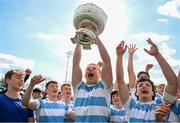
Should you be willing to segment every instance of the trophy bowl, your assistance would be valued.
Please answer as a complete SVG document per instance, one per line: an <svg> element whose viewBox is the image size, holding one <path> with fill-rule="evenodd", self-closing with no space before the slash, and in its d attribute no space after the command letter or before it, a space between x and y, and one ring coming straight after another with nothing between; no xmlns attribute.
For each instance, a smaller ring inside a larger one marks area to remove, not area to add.
<svg viewBox="0 0 180 123"><path fill-rule="evenodd" d="M74 38L71 38L71 40L73 43L77 43L77 42L81 44L82 45L84 49L91 49L91 45L95 43L95 41L96 35L100 35L103 31L105 27L107 19L107 15L106 14L101 8L96 5L92 3L88 3L80 5L76 8L74 15L73 22L73 23L76 30L76 34Z"/></svg>

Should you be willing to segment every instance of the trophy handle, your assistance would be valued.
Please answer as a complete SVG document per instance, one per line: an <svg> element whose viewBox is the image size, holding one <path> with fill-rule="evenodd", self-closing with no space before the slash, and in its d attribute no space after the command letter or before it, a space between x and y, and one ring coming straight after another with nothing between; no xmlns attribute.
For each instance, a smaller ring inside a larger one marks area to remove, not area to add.
<svg viewBox="0 0 180 123"><path fill-rule="evenodd" d="M84 50L91 50L91 45L82 45ZM71 42L74 44L78 42L76 38L70 38ZM80 43L80 42L79 41L79 43Z"/></svg>
<svg viewBox="0 0 180 123"><path fill-rule="evenodd" d="M77 43L77 39L75 38L70 38L70 39L73 44Z"/></svg>

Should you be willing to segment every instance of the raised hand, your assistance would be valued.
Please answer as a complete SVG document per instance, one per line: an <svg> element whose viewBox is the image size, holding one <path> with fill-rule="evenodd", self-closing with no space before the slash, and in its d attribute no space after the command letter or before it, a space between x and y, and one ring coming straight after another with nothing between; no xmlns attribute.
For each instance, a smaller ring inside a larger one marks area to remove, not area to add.
<svg viewBox="0 0 180 123"><path fill-rule="evenodd" d="M147 41L151 46L150 50L148 50L144 48L144 51L148 53L150 55L155 56L159 54L159 51L157 45L153 43L153 41L149 38L148 37Z"/></svg>
<svg viewBox="0 0 180 123"><path fill-rule="evenodd" d="M147 64L145 70L147 73L153 66L153 64Z"/></svg>
<svg viewBox="0 0 180 123"><path fill-rule="evenodd" d="M128 46L128 50L129 54L133 54L138 48L137 49L135 44L131 44Z"/></svg>
<svg viewBox="0 0 180 123"><path fill-rule="evenodd" d="M31 84L34 85L38 84L45 80L45 78L40 75L35 75L31 80Z"/></svg>
<svg viewBox="0 0 180 123"><path fill-rule="evenodd" d="M99 67L100 69L103 65L103 62L101 61L100 60L97 64Z"/></svg>
<svg viewBox="0 0 180 123"><path fill-rule="evenodd" d="M32 73L31 69L26 69L25 72L26 74L30 75Z"/></svg>
<svg viewBox="0 0 180 123"><path fill-rule="evenodd" d="M127 44L126 46L124 41L120 41L122 42L117 46L116 51L117 56L122 56L125 52L127 48Z"/></svg>

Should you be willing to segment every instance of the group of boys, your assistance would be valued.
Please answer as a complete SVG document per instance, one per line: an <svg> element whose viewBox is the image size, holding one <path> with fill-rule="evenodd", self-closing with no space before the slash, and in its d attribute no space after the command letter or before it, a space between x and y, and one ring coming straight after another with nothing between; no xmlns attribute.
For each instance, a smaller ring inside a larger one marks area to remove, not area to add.
<svg viewBox="0 0 180 123"><path fill-rule="evenodd" d="M149 37L147 41L151 46L150 50L144 49L146 53L154 57L160 66L167 81L162 101L154 101L156 95L153 81L148 77L139 77L136 81L132 61L133 53L138 49L133 45L127 46L123 40L116 48L117 61L116 59L116 85L117 91L115 96L111 95L112 85L113 79L111 61L110 57L105 47L97 35L95 41L103 62L101 66L97 64L93 63L88 64L85 70L85 76L86 82L82 81L82 71L80 65L82 50L82 46L78 43L77 43L74 51L72 73L72 85L74 92L74 96L73 100L74 106L70 106L71 102L71 87L67 85L61 88L61 100L58 99L58 82L54 81L49 81L46 85L47 98L45 99L38 98L32 101L30 100L32 91L36 84L42 83L45 79L42 75L36 75L32 78L26 91L22 99L19 94L19 93L24 83L25 77L25 72L18 70L10 70L5 75L5 81L8 86L7 92L0 95L0 110L4 110L0 114L0 122L24 122L33 121L33 110L38 112L36 122L64 122L64 117L76 122L106 122L115 120L118 123L118 118L114 117L108 118L111 116L116 115L114 108L119 108L124 107L120 114L123 120L131 122L145 122L168 121L179 121L180 103L175 97L178 90L178 79L180 80L180 73L177 79L177 77L173 70L161 54L156 45ZM129 95L129 91L124 80L123 61L123 56L128 47L129 57L128 66L129 80L131 87L135 88L134 94L136 99ZM110 109L110 102L114 101L114 107ZM115 102L121 101L122 105Z"/></svg>

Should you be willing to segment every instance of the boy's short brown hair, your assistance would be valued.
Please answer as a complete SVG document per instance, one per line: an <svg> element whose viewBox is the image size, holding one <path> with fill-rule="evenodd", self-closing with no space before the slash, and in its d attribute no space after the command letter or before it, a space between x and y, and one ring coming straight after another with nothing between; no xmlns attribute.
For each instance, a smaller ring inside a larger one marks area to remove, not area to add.
<svg viewBox="0 0 180 123"><path fill-rule="evenodd" d="M46 83L46 90L51 83L55 84L59 84L58 83L57 81L48 81L50 82Z"/></svg>
<svg viewBox="0 0 180 123"><path fill-rule="evenodd" d="M37 88L34 88L33 91L34 93L41 92L42 92L41 89Z"/></svg>

